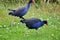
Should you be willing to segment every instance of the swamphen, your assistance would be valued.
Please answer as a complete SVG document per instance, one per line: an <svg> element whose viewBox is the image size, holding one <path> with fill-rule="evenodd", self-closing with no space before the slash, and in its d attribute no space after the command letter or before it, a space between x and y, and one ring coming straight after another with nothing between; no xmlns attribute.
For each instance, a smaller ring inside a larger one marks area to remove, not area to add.
<svg viewBox="0 0 60 40"><path fill-rule="evenodd" d="M34 18L29 18L31 19L27 19L23 20L25 19L20 20L20 22L25 23L29 30L30 29L36 29L36 30L40 27L42 27L45 23L47 25L48 24L47 21L43 20L45 21L41 21L40 19Z"/></svg>
<svg viewBox="0 0 60 40"><path fill-rule="evenodd" d="M19 8L16 10L12 10L8 9L11 11L9 14L10 15L19 17L23 19L25 19L23 17L28 11L30 7L31 2L32 3L35 3L35 0L29 0L28 4L24 7L20 8Z"/></svg>

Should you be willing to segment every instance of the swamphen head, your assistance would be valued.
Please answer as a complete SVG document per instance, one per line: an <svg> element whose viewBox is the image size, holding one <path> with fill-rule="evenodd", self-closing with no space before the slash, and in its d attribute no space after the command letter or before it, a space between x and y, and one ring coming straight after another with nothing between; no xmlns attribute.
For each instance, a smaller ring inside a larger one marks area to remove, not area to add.
<svg viewBox="0 0 60 40"><path fill-rule="evenodd" d="M31 3L35 3L35 0L30 0L29 2Z"/></svg>
<svg viewBox="0 0 60 40"><path fill-rule="evenodd" d="M36 0L30 0L29 3L34 3L35 7L38 8L38 6L35 1Z"/></svg>
<svg viewBox="0 0 60 40"><path fill-rule="evenodd" d="M45 21L43 21L47 26L48 24L48 23L45 19Z"/></svg>
<svg viewBox="0 0 60 40"><path fill-rule="evenodd" d="M30 29L38 29L38 28L43 26L45 23L47 25L48 24L47 21L43 20L45 21L42 21L39 19L36 18L32 19L33 18L29 19L23 20L25 19L20 20L20 22L25 23L29 30Z"/></svg>
<svg viewBox="0 0 60 40"><path fill-rule="evenodd" d="M29 3L34 3L35 7L38 8L38 6L35 2L35 0L30 0Z"/></svg>

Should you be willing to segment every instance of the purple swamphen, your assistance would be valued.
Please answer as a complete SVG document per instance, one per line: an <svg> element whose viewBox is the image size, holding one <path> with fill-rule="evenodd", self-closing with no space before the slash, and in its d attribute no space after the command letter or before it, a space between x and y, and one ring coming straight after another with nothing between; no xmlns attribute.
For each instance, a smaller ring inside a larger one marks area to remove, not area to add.
<svg viewBox="0 0 60 40"><path fill-rule="evenodd" d="M25 19L20 20L20 22L25 23L29 30L30 29L36 29L37 30L40 26L41 28L44 24L48 25L47 21L46 20L42 21L40 19L34 18L29 18L31 19L27 19L23 20Z"/></svg>
<svg viewBox="0 0 60 40"><path fill-rule="evenodd" d="M31 3L35 3L35 0L29 0L28 4L24 7L16 9L17 10L14 10L8 9L12 12L9 12L9 15L16 16L21 18L24 19L23 17L28 11L30 7L30 6Z"/></svg>

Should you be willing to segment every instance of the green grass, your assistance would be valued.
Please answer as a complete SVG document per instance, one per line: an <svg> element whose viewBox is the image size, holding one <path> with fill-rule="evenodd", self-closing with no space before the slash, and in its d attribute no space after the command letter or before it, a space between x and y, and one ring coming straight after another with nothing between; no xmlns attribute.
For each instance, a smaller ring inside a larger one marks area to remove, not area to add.
<svg viewBox="0 0 60 40"><path fill-rule="evenodd" d="M48 10L49 7L48 8L46 7L47 9L44 8L44 7L42 8L43 7L37 9L33 6L30 8L30 10L29 10L28 14L24 16L24 18L32 18L33 17L41 19L41 20L47 20L48 21L48 26L44 25L44 26L38 29L39 34L37 34L35 30L29 30L28 34L24 36L25 33L27 28L25 25L25 24L20 23L19 21L21 20L18 17L15 17L14 24L12 26L10 26L10 23L14 17L8 15L9 11L7 10L9 8L13 9L16 8L16 6L9 6L7 5L7 7L5 8L3 5L0 6L0 40L60 40L60 13L57 13L57 12L52 12L49 10L49 11L45 11ZM33 9L31 10L31 9ZM44 9L43 9L44 8ZM50 11L50 12L49 11Z"/></svg>

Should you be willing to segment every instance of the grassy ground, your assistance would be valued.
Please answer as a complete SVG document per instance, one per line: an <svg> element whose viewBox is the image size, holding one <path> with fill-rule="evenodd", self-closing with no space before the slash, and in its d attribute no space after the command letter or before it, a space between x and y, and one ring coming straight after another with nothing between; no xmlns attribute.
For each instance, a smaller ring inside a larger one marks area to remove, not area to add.
<svg viewBox="0 0 60 40"><path fill-rule="evenodd" d="M36 9L35 6L33 6L29 9L29 11L27 15L24 16L25 18L32 18L32 17L38 18L42 20L47 20L48 21L48 26L45 25L45 26L44 26L38 29L39 34L37 34L35 30L29 30L28 34L24 36L25 33L27 28L26 27L25 24L23 24L19 22L21 20L18 17L15 17L14 24L12 26L10 26L10 23L14 17L8 15L9 11L7 10L8 8L14 9L17 8L18 6L20 7L19 5L17 6L17 7L12 5L12 6L11 5L10 6L7 4L7 7L5 8L4 5L0 4L0 40L60 40L60 9L59 8L60 8L60 6L58 5L56 6L56 5L45 5L43 6L41 5L40 8ZM42 7L41 7L42 6ZM55 7L55 8L54 8Z"/></svg>

